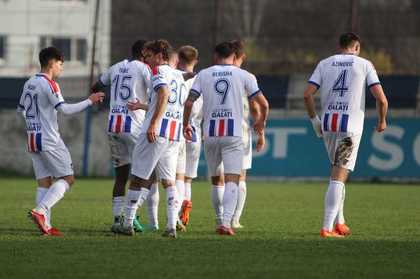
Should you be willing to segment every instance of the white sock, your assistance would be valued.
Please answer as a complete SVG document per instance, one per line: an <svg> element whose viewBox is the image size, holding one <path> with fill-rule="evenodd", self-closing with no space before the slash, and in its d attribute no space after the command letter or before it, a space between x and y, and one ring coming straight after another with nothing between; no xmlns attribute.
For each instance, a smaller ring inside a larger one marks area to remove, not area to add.
<svg viewBox="0 0 420 279"><path fill-rule="evenodd" d="M185 183L185 192L184 199L186 200L191 201L191 183Z"/></svg>
<svg viewBox="0 0 420 279"><path fill-rule="evenodd" d="M223 226L229 228L231 227L231 223L234 211L236 207L238 199L238 184L237 184L233 182L226 182L225 185L225 191L223 197L223 223L222 221Z"/></svg>
<svg viewBox="0 0 420 279"><path fill-rule="evenodd" d="M59 201L64 197L65 192L69 190L70 186L64 179L60 179L53 183L48 190L44 195L42 199L39 203L35 209L36 211L40 213L45 214Z"/></svg>
<svg viewBox="0 0 420 279"><path fill-rule="evenodd" d="M147 198L148 210L148 216L149 224L155 227L158 227L158 208L160 196L159 197L158 183L154 183L151 187L150 191Z"/></svg>
<svg viewBox="0 0 420 279"><path fill-rule="evenodd" d="M178 218L178 207L179 209L178 201L179 201L177 192L177 188L174 186L170 186L165 189L166 190L167 208L167 229L175 229L176 227L176 222Z"/></svg>
<svg viewBox="0 0 420 279"><path fill-rule="evenodd" d="M215 211L216 217L216 221L218 225L221 224L223 216L223 199L225 188L224 186L214 185L212 187L211 198L213 207Z"/></svg>
<svg viewBox="0 0 420 279"><path fill-rule="evenodd" d="M344 185L342 182L334 180L330 180L328 188L325 197L325 211L324 216L323 229L329 231L333 231L334 220L336 219L342 199L343 189Z"/></svg>
<svg viewBox="0 0 420 279"><path fill-rule="evenodd" d="M117 197L113 197L112 202L112 211L114 218L119 217L123 215L123 211L125 203L125 196L115 196Z"/></svg>
<svg viewBox="0 0 420 279"><path fill-rule="evenodd" d="M41 201L47 192L48 192L49 188L42 187L38 186L37 188L36 197L36 206L38 206ZM47 210L45 213L46 221L46 225L49 227L51 227L51 220L50 222L51 214L51 210Z"/></svg>
<svg viewBox="0 0 420 279"><path fill-rule="evenodd" d="M246 183L245 181L239 181L238 195L238 199L236 207L234 213L233 217L233 221L239 223L239 221L243 211L246 199L247 192Z"/></svg>
<svg viewBox="0 0 420 279"><path fill-rule="evenodd" d="M343 185L342 197L339 209L336 220L336 224L345 224L344 211L345 192L345 185Z"/></svg>
<svg viewBox="0 0 420 279"><path fill-rule="evenodd" d="M185 194L185 185L183 180L176 180L176 183L175 183L177 191L178 203L178 212L180 212L183 201Z"/></svg>
<svg viewBox="0 0 420 279"><path fill-rule="evenodd" d="M138 207L140 207L144 202L147 198L149 191L149 189L145 188L141 188L141 190L133 190L129 189L127 192L126 199L125 213L124 224L125 228L133 225L133 221L135 217Z"/></svg>

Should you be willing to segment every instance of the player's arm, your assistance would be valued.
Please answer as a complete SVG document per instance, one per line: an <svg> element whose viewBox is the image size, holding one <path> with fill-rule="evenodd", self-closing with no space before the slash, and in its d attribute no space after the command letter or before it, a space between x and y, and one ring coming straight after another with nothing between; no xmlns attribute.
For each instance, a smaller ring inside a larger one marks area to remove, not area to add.
<svg viewBox="0 0 420 279"><path fill-rule="evenodd" d="M249 100L250 109L252 117L253 117L255 122L254 124L254 128L255 132L259 135L263 135L267 120L269 111L269 105L267 100L263 94L262 95L262 91L258 91L255 95L254 93Z"/></svg>
<svg viewBox="0 0 420 279"><path fill-rule="evenodd" d="M259 152L264 148L265 144L265 134L263 133L262 135L260 134L257 135L256 147L256 151ZM250 112L253 119L258 119L260 116L260 111L259 104L255 102L253 102L253 106L251 107L250 105Z"/></svg>
<svg viewBox="0 0 420 279"><path fill-rule="evenodd" d="M192 140L193 130L189 122L189 121L194 103L200 96L200 94L194 90L191 90L187 99L184 105L183 122L183 131L184 137L188 140Z"/></svg>
<svg viewBox="0 0 420 279"><path fill-rule="evenodd" d="M322 137L321 121L317 114L316 113L316 108L315 104L314 95L318 89L318 88L315 84L311 83L309 83L305 91L304 92L304 102L307 112L312 124L314 130L317 136L318 137Z"/></svg>
<svg viewBox="0 0 420 279"><path fill-rule="evenodd" d="M63 102L60 103L55 106L57 110L67 115L70 115L78 113L84 110L88 107L94 104L96 104L102 102L105 95L103 92L98 92L90 95L86 100L77 103L71 104L70 104Z"/></svg>
<svg viewBox="0 0 420 279"><path fill-rule="evenodd" d="M376 127L376 131L379 132L383 132L386 128L387 127L386 118L388 107L388 102L383 90L382 86L378 83L370 87L370 90L373 96L375 97L376 101L376 107L378 114L378 123Z"/></svg>
<svg viewBox="0 0 420 279"><path fill-rule="evenodd" d="M108 85L106 85L100 80L99 80L91 86L91 92L94 93L100 92L104 92L107 86Z"/></svg>
<svg viewBox="0 0 420 279"><path fill-rule="evenodd" d="M137 98L135 102L131 101L130 100L127 104L128 109L132 111L138 110L140 109L146 111L148 111L149 107L148 104L145 104L141 103Z"/></svg>
<svg viewBox="0 0 420 279"><path fill-rule="evenodd" d="M157 139L156 130L157 124L162 118L166 109L169 97L169 91L168 86L164 85L158 88L156 92L157 96L157 102L156 109L153 114L151 120L150 124L147 131L147 137L149 142L155 142Z"/></svg>

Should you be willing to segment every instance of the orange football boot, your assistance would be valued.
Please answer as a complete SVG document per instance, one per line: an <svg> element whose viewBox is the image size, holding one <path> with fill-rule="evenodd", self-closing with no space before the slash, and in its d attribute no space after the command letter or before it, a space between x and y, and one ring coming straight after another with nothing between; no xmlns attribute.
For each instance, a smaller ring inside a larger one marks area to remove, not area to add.
<svg viewBox="0 0 420 279"><path fill-rule="evenodd" d="M341 235L335 231L328 231L324 229L321 229L320 234L321 237L324 238L345 238L343 237L345 236Z"/></svg>
<svg viewBox="0 0 420 279"><path fill-rule="evenodd" d="M189 215L192 209L192 202L187 200L184 200L182 204L181 210L180 219L183 224L183 225L187 226L189 223Z"/></svg>
<svg viewBox="0 0 420 279"><path fill-rule="evenodd" d="M236 234L235 233L233 229L232 228L228 228L222 225L221 225L217 228L216 232L220 235L228 235L232 236Z"/></svg>
<svg viewBox="0 0 420 279"><path fill-rule="evenodd" d="M49 229L45 222L46 219L44 214L39 213L34 210L32 210L28 213L28 217L32 219L35 224L37 225L39 230L44 234L48 234L48 231Z"/></svg>
<svg viewBox="0 0 420 279"><path fill-rule="evenodd" d="M48 231L48 235L53 236L63 236L63 235L57 228L51 227Z"/></svg>
<svg viewBox="0 0 420 279"><path fill-rule="evenodd" d="M345 224L336 224L335 228L335 232L336 232L341 235L346 236L350 235L351 233L351 231L349 227Z"/></svg>

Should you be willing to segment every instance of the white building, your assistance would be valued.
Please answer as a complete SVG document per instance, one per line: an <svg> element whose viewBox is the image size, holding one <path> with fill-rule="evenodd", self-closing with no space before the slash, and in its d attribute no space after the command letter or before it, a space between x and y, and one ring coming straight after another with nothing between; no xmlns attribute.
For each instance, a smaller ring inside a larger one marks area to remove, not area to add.
<svg viewBox="0 0 420 279"><path fill-rule="evenodd" d="M89 73L94 17L95 0L0 0L0 76L11 76L15 77L31 75L39 71L38 54L41 48L52 45L56 46L62 50L66 59L63 77L74 77L87 76ZM100 0L96 55L97 65L96 72L101 71L109 65L110 45L111 0Z"/></svg>

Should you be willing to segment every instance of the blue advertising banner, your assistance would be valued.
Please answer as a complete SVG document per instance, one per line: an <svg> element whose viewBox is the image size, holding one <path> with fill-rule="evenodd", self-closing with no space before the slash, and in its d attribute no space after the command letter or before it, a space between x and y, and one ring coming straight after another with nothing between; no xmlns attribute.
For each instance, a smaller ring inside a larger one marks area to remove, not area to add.
<svg viewBox="0 0 420 279"><path fill-rule="evenodd" d="M252 168L249 172L249 176L282 177L328 177L330 170L330 165L323 141L315 136L310 122L305 119L277 119L268 121L266 133L267 139L265 149L258 153L254 150ZM375 132L376 119L366 119L355 170L350 177L357 178L370 178L375 177L394 178L420 178L420 119L411 118L395 118L388 120L388 129L383 133ZM206 169L204 157L201 158L199 174L206 175Z"/></svg>

